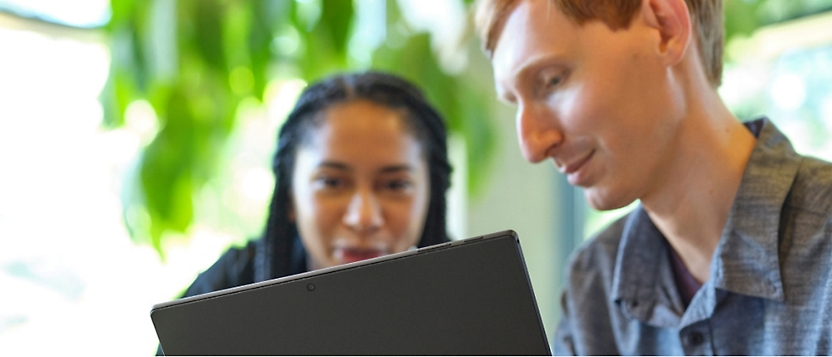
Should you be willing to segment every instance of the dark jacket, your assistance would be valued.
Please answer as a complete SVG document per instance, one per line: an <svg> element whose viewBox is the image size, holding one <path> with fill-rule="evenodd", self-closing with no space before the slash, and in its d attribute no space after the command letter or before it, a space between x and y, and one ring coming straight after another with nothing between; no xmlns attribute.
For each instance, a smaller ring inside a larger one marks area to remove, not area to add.
<svg viewBox="0 0 832 357"><path fill-rule="evenodd" d="M255 283L255 262L258 249L262 249L262 238L248 242L246 246L239 248L232 247L221 256L213 265L198 276L182 296L187 297L248 284ZM290 275L302 273L307 271L306 251L297 236L292 244L291 267ZM275 276L271 278L278 278L281 276Z"/></svg>

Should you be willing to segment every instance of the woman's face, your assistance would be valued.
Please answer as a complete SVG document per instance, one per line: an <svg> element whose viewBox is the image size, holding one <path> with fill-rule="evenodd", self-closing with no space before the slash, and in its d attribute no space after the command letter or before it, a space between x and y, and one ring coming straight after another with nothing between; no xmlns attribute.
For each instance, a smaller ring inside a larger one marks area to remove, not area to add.
<svg viewBox="0 0 832 357"><path fill-rule="evenodd" d="M422 233L429 202L429 174L422 147L405 123L401 113L368 101L359 100L334 106L323 112L323 122L312 128L304 143L298 147L292 181L292 207L290 219L295 221L303 243L309 255L309 268L318 269L404 251L416 245Z"/></svg>

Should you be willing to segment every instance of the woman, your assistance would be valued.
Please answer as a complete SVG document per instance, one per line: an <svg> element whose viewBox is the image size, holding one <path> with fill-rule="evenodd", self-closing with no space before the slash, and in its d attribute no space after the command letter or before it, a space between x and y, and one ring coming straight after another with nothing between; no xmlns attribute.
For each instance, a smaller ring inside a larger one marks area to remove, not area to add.
<svg viewBox="0 0 832 357"><path fill-rule="evenodd" d="M451 169L447 159L446 132L442 118L427 102L419 90L401 78L376 72L334 76L306 88L280 131L273 166L276 182L264 237L251 242L245 248L231 248L210 268L198 276L184 295L189 296L375 257L448 241L445 229L445 193L448 188Z"/></svg>

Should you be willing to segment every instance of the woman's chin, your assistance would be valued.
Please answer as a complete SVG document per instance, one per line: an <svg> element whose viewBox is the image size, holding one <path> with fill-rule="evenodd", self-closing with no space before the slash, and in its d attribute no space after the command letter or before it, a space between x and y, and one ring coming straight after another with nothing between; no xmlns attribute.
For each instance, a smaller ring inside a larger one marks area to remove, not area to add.
<svg viewBox="0 0 832 357"><path fill-rule="evenodd" d="M375 258L381 256L386 253L382 251L377 249L345 248L344 248L336 251L335 255L337 259L341 264L345 264Z"/></svg>

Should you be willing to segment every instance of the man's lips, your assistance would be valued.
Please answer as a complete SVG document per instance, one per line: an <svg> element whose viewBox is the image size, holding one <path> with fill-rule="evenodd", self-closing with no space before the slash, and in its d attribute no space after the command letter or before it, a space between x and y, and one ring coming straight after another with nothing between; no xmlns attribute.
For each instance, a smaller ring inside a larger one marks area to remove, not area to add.
<svg viewBox="0 0 832 357"><path fill-rule="evenodd" d="M559 170L563 173L567 175L573 174L586 164L593 155L594 154L594 150L587 153L583 156L578 159L573 161L570 163L559 166Z"/></svg>

